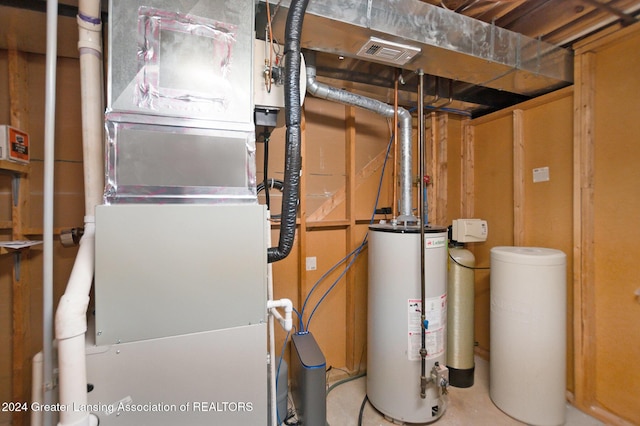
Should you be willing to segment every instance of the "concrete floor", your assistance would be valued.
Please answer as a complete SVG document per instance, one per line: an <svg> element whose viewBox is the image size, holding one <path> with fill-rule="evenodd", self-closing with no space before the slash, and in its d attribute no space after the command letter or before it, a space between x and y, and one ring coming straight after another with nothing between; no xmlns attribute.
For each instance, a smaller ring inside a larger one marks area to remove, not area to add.
<svg viewBox="0 0 640 426"><path fill-rule="evenodd" d="M435 426L461 426L476 425L483 426L520 425L524 424L508 416L495 406L489 396L489 371L488 362L476 356L476 366L474 383L472 387L463 389L450 387L448 397L448 406L444 415L437 421L432 424ZM327 421L330 426L357 426L359 411L365 395L366 383L366 378L362 377L342 384L332 389L327 398ZM567 403L566 426L599 426L603 423L583 413ZM368 403L363 414L363 426L380 426L395 425L387 419Z"/></svg>

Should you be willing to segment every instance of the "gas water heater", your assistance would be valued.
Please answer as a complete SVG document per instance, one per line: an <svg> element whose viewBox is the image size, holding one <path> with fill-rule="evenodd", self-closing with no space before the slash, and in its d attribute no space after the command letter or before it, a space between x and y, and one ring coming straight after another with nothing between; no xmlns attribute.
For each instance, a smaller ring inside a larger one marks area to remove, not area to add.
<svg viewBox="0 0 640 426"><path fill-rule="evenodd" d="M370 226L369 241L369 275L367 395L372 405L390 419L403 422L420 423L435 421L444 413L445 407L443 392L448 380L446 367L447 273L447 229L426 227L424 232L425 300L425 321L422 320L420 227L416 225L379 224ZM427 383L425 397L421 396L422 357L420 353L423 332L427 351L425 359Z"/></svg>

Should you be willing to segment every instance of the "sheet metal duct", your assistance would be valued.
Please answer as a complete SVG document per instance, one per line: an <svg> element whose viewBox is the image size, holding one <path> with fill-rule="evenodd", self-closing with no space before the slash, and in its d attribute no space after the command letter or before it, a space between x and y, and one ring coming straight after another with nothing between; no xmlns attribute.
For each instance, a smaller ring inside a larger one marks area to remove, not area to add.
<svg viewBox="0 0 640 426"><path fill-rule="evenodd" d="M570 51L483 22L418 0L315 0L308 5L301 45L307 49L371 61L413 71L421 68L428 74L470 84L528 96L535 96L573 83L573 57ZM285 14L291 0L282 0L280 10L272 20L276 38L282 38Z"/></svg>

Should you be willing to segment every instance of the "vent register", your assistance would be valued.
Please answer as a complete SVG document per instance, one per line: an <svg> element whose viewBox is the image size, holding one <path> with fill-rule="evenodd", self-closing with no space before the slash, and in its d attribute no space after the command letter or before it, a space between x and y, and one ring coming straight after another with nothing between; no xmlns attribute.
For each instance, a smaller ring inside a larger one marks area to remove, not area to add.
<svg viewBox="0 0 640 426"><path fill-rule="evenodd" d="M356 56L369 60L374 60L394 65L402 66L412 60L415 56L421 52L421 49L413 46L389 41L376 37L371 36L367 42L361 47Z"/></svg>

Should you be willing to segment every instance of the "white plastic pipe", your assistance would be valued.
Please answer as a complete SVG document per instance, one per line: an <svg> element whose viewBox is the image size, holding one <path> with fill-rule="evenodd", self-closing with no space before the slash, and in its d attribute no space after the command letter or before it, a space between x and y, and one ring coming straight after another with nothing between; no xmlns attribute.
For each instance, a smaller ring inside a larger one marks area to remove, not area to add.
<svg viewBox="0 0 640 426"><path fill-rule="evenodd" d="M94 269L95 235L95 225L92 217L85 217L85 232L80 242L80 246L66 290L59 303L56 315L56 336L58 343L59 393L59 400L61 405L68 407L87 404L87 390L85 340L85 335L87 328L86 314L89 302L89 294L92 282ZM82 410L60 411L60 418L59 425L70 426L89 426L89 413Z"/></svg>
<svg viewBox="0 0 640 426"><path fill-rule="evenodd" d="M278 320L285 331L289 332L292 328L292 314L293 308L292 301L288 299L284 298L277 300L269 300L267 303L267 307L272 315ZM280 307L285 309L285 318L275 309Z"/></svg>
<svg viewBox="0 0 640 426"><path fill-rule="evenodd" d="M79 13L77 20L79 31L79 39L78 46L80 57L82 108L83 153L85 196L85 214L89 216L95 216L94 208L102 203L104 184L104 160L103 137L104 119L102 46L100 12L100 0L94 0L90 1L82 0L79 3Z"/></svg>
<svg viewBox="0 0 640 426"><path fill-rule="evenodd" d="M53 0L47 0L47 31L46 54L44 145L43 217L43 373L43 399L45 404L51 404L53 400L51 391L53 386L53 250L54 176L55 136L55 109L56 87L58 2ZM45 426L52 426L52 412L44 412L43 419Z"/></svg>
<svg viewBox="0 0 640 426"><path fill-rule="evenodd" d="M276 370L275 365L276 361L275 352L275 340L274 317L270 314L268 318L269 334L269 370L270 368L269 382L271 415L270 424L272 426L278 426L277 415L277 398L276 375ZM273 298L273 284L272 263L267 263L267 295L269 301ZM267 247L271 247L271 230L269 220L266 221Z"/></svg>
<svg viewBox="0 0 640 426"><path fill-rule="evenodd" d="M68 407L87 403L87 388L85 342L85 335L87 328L86 316L95 265L95 207L101 203L104 184L103 159L103 89L100 0L80 0L78 17L81 84L85 202L85 229L71 275L64 294L61 299L56 314L56 337L58 341L59 377L59 401L61 405ZM68 410L60 412L59 426L89 426L95 423L95 418L85 411Z"/></svg>

